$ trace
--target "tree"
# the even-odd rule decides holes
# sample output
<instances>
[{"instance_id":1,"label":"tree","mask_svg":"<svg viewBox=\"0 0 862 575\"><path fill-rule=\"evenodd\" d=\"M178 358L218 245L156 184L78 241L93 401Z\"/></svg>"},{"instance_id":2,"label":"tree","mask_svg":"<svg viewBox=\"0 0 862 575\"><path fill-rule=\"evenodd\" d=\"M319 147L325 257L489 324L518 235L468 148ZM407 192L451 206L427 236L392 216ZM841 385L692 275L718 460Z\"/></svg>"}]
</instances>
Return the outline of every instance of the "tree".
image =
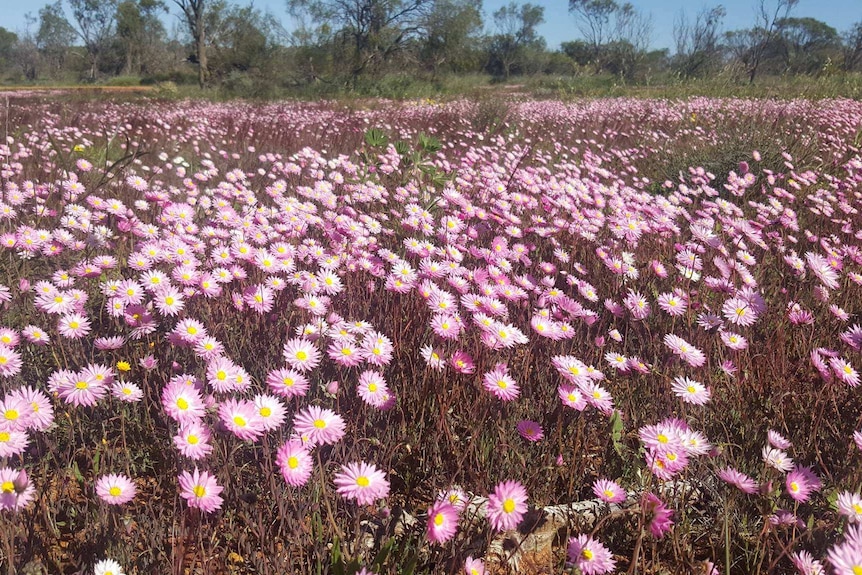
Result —
<instances>
[{"instance_id":1,"label":"tree","mask_svg":"<svg viewBox=\"0 0 862 575\"><path fill-rule=\"evenodd\" d=\"M807 18L786 18L779 21L779 32L777 36L777 49L784 64L785 70L792 73L802 73L809 74L819 72L833 56L838 56L840 47L840 38L836 29L818 19Z\"/></svg>"},{"instance_id":2,"label":"tree","mask_svg":"<svg viewBox=\"0 0 862 575\"><path fill-rule=\"evenodd\" d=\"M209 74L207 56L207 32L206 20L208 0L172 0L181 9L186 27L193 41L198 68L198 79L200 88L203 89L207 85Z\"/></svg>"},{"instance_id":3,"label":"tree","mask_svg":"<svg viewBox=\"0 0 862 575\"><path fill-rule=\"evenodd\" d=\"M467 66L466 62L475 48L483 26L481 0L437 0L420 24L424 32L421 42L420 53L421 60L432 69L435 76L440 68L446 64L450 70L461 71Z\"/></svg>"},{"instance_id":4,"label":"tree","mask_svg":"<svg viewBox=\"0 0 862 575\"><path fill-rule=\"evenodd\" d=\"M686 16L685 11L681 12L674 25L674 35L676 46L675 67L682 76L689 77L695 77L710 73L721 61L720 28L726 12L723 6L719 5L710 8L704 7L695 17L694 21L690 22Z\"/></svg>"},{"instance_id":5,"label":"tree","mask_svg":"<svg viewBox=\"0 0 862 575\"><path fill-rule=\"evenodd\" d=\"M351 74L354 84L360 75L375 64L384 62L407 45L407 42L418 35L422 22L432 8L435 0L287 0L288 10L294 16L300 18L307 17L319 27L334 31L334 35L349 47L352 54Z\"/></svg>"},{"instance_id":6,"label":"tree","mask_svg":"<svg viewBox=\"0 0 862 575\"><path fill-rule=\"evenodd\" d=\"M123 0L117 7L116 16L117 38L124 57L123 74L141 74L147 62L146 55L165 40L165 30L158 13L168 10L162 0Z\"/></svg>"},{"instance_id":7,"label":"tree","mask_svg":"<svg viewBox=\"0 0 862 575\"><path fill-rule=\"evenodd\" d=\"M776 37L780 29L780 22L789 18L792 11L800 0L775 0L775 4L771 5L771 0L760 0L756 10L757 24L751 32L741 38L748 41L748 67L749 83L753 83L769 47Z\"/></svg>"},{"instance_id":8,"label":"tree","mask_svg":"<svg viewBox=\"0 0 862 575\"><path fill-rule=\"evenodd\" d=\"M499 68L507 80L510 75L514 66L524 60L524 52L530 48L537 48L544 49L544 41L537 33L537 27L544 22L544 7L528 3L519 5L514 2L510 2L493 13L493 18L498 32L491 40L489 67L494 71Z\"/></svg>"},{"instance_id":9,"label":"tree","mask_svg":"<svg viewBox=\"0 0 862 575\"><path fill-rule=\"evenodd\" d=\"M68 0L71 7L74 20L77 25L76 33L83 42L90 61L90 79L94 81L97 77L100 59L107 50L113 38L116 12L117 8L117 0Z\"/></svg>"},{"instance_id":10,"label":"tree","mask_svg":"<svg viewBox=\"0 0 862 575\"><path fill-rule=\"evenodd\" d=\"M858 65L862 64L862 21L858 21L844 34L843 41L843 59L842 66L845 71L853 71Z\"/></svg>"},{"instance_id":11,"label":"tree","mask_svg":"<svg viewBox=\"0 0 862 575\"><path fill-rule=\"evenodd\" d=\"M225 74L231 71L249 71L253 69L260 69L268 65L276 45L274 35L278 25L273 18L250 5L245 7L229 6L224 5L210 11L208 25L210 50L211 48L210 66L213 73Z\"/></svg>"},{"instance_id":12,"label":"tree","mask_svg":"<svg viewBox=\"0 0 862 575\"><path fill-rule=\"evenodd\" d=\"M39 53L48 64L52 73L59 72L64 66L67 52L75 39L75 30L65 17L62 5L62 0L58 0L53 4L47 4L38 11L38 27L35 38L35 44ZM25 76L30 75L25 72ZM33 73L35 77L35 68Z\"/></svg>"},{"instance_id":13,"label":"tree","mask_svg":"<svg viewBox=\"0 0 862 575\"><path fill-rule=\"evenodd\" d=\"M0 26L0 70L5 70L14 60L14 53L15 47L18 41L18 36L14 33Z\"/></svg>"},{"instance_id":14,"label":"tree","mask_svg":"<svg viewBox=\"0 0 862 575\"><path fill-rule=\"evenodd\" d=\"M653 25L648 15L635 9L631 2L620 3L615 0L569 0L569 10L575 17L577 26L586 41L592 48L594 65L599 70L611 67L619 70L619 74L626 76L633 75L638 60L642 57L649 45Z\"/></svg>"},{"instance_id":15,"label":"tree","mask_svg":"<svg viewBox=\"0 0 862 575\"><path fill-rule=\"evenodd\" d=\"M598 60L601 48L609 39L612 18L619 9L619 4L614 0L569 0L569 9L576 17L576 25L586 41L592 47L594 60Z\"/></svg>"}]
</instances>

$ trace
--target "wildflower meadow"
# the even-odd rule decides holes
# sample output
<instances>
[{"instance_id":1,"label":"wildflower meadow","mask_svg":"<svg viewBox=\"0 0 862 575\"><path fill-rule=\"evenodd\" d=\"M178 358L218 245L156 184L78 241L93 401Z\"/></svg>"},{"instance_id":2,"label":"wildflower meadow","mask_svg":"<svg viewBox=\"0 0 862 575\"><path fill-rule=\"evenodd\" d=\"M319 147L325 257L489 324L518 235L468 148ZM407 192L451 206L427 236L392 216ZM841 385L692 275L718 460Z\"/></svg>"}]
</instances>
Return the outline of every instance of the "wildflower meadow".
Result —
<instances>
[{"instance_id":1,"label":"wildflower meadow","mask_svg":"<svg viewBox=\"0 0 862 575\"><path fill-rule=\"evenodd\" d=\"M549 573L862 574L862 360L862 102L849 100L613 99L567 103L498 96L475 102L242 103L73 100L21 92L8 105L0 161L0 573L15 574L452 574Z\"/></svg>"}]
</instances>

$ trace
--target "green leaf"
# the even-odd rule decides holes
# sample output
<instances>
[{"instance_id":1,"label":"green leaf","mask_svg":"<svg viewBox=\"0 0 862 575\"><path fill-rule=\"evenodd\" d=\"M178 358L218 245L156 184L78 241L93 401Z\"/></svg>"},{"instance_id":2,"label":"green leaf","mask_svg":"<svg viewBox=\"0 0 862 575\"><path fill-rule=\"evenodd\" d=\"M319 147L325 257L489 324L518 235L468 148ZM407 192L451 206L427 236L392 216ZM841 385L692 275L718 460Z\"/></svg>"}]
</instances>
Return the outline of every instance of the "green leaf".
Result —
<instances>
[{"instance_id":1,"label":"green leaf","mask_svg":"<svg viewBox=\"0 0 862 575\"><path fill-rule=\"evenodd\" d=\"M372 569L378 572L382 572L383 564L388 557L394 545L395 541L394 539L389 539L381 548L374 558L372 562Z\"/></svg>"},{"instance_id":2,"label":"green leaf","mask_svg":"<svg viewBox=\"0 0 862 575\"><path fill-rule=\"evenodd\" d=\"M404 567L401 572L401 575L413 575L415 569L418 562L418 556L415 551L410 554L410 559L406 562Z\"/></svg>"},{"instance_id":3,"label":"green leaf","mask_svg":"<svg viewBox=\"0 0 862 575\"><path fill-rule=\"evenodd\" d=\"M410 145L406 142L402 140L398 140L400 141L395 142L394 147L397 153L402 156L406 156L410 151Z\"/></svg>"},{"instance_id":4,"label":"green leaf","mask_svg":"<svg viewBox=\"0 0 862 575\"><path fill-rule=\"evenodd\" d=\"M366 143L372 147L385 147L388 143L388 139L382 130L374 128L370 128L365 132L364 137Z\"/></svg>"},{"instance_id":5,"label":"green leaf","mask_svg":"<svg viewBox=\"0 0 862 575\"><path fill-rule=\"evenodd\" d=\"M341 553L339 540L336 536L333 541L331 552L331 572L335 575L344 575L344 562Z\"/></svg>"},{"instance_id":6,"label":"green leaf","mask_svg":"<svg viewBox=\"0 0 862 575\"><path fill-rule=\"evenodd\" d=\"M418 137L419 146L422 151L426 153L434 153L442 149L442 145L440 141L436 138L428 135L421 131Z\"/></svg>"},{"instance_id":7,"label":"green leaf","mask_svg":"<svg viewBox=\"0 0 862 575\"><path fill-rule=\"evenodd\" d=\"M615 410L610 419L611 435L613 446L618 455L622 457L625 449L625 447L622 443L622 434L624 427L620 412Z\"/></svg>"},{"instance_id":8,"label":"green leaf","mask_svg":"<svg viewBox=\"0 0 862 575\"><path fill-rule=\"evenodd\" d=\"M82 483L84 482L84 478L82 474L76 461L72 463L71 468L72 471L74 476L78 481Z\"/></svg>"}]
</instances>

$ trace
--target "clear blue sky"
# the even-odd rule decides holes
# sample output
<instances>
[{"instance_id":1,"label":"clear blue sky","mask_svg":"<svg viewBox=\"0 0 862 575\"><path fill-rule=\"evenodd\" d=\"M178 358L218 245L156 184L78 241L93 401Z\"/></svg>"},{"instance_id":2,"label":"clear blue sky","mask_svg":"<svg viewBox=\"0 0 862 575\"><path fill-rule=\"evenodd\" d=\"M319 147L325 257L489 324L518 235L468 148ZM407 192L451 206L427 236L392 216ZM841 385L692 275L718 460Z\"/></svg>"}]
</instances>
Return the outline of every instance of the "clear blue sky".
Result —
<instances>
[{"instance_id":1,"label":"clear blue sky","mask_svg":"<svg viewBox=\"0 0 862 575\"><path fill-rule=\"evenodd\" d=\"M692 17L703 6L723 5L728 13L723 24L726 30L748 27L753 21L755 0L630 0L639 10L652 14L653 34L652 45L656 48L673 48L673 23L681 9L685 8ZM800 17L813 17L824 21L842 32L850 27L852 23L862 20L862 0L801 0L793 15ZM536 4L544 6L546 22L540 29L550 48L557 48L561 42L577 38L578 34L573 17L568 13L568 0L531 0ZM41 6L48 3L42 0L0 0L0 26L15 31L25 27L25 14L30 13L36 14ZM255 0L254 6L269 11L287 23L288 19L284 0ZM484 0L486 20L490 24L490 14L502 5L507 4L509 0ZM173 12L177 13L176 6L168 0ZM168 21L171 27L177 18L171 17ZM240 5L248 2L239 0Z\"/></svg>"}]
</instances>

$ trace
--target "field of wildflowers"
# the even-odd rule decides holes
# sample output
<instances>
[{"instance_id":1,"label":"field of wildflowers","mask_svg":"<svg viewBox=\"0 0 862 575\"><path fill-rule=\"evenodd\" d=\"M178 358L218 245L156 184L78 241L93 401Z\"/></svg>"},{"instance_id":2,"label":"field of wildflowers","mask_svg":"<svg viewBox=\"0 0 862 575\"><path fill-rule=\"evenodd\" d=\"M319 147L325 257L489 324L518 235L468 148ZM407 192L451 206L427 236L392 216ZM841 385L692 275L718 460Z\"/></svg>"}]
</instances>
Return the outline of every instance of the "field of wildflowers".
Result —
<instances>
[{"instance_id":1,"label":"field of wildflowers","mask_svg":"<svg viewBox=\"0 0 862 575\"><path fill-rule=\"evenodd\" d=\"M7 574L386 573L862 573L862 396L859 391L862 298L862 103L853 101L658 100L522 101L320 104L69 102L25 96L12 100L0 154L0 569Z\"/></svg>"}]
</instances>

